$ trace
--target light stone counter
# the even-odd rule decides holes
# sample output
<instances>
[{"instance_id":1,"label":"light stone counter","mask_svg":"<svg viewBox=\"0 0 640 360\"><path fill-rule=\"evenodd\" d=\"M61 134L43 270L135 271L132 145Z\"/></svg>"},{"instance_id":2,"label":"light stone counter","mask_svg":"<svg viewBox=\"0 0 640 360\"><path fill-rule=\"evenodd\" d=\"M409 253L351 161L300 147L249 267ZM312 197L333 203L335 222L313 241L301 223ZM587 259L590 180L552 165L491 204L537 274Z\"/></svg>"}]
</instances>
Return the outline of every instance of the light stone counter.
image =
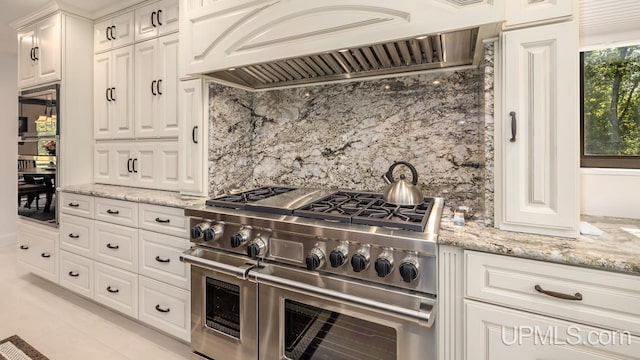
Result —
<instances>
[{"instance_id":1,"label":"light stone counter","mask_svg":"<svg viewBox=\"0 0 640 360\"><path fill-rule=\"evenodd\" d=\"M182 208L196 206L204 204L206 198L188 196L184 196L177 192L145 189L130 187L109 185L93 184L59 187L57 191L121 200L173 207Z\"/></svg>"},{"instance_id":2,"label":"light stone counter","mask_svg":"<svg viewBox=\"0 0 640 360\"><path fill-rule=\"evenodd\" d=\"M611 271L630 273L640 276L640 220L605 217L583 216L582 221L589 222L605 232L602 236L587 235L581 235L576 239L572 239L505 231L485 226L482 221L470 221L464 226L454 226L450 212L443 215L439 236L439 244L460 247L466 249L558 263L581 266ZM631 229L631 233L623 229ZM634 236L633 228L636 232Z\"/></svg>"}]
</instances>

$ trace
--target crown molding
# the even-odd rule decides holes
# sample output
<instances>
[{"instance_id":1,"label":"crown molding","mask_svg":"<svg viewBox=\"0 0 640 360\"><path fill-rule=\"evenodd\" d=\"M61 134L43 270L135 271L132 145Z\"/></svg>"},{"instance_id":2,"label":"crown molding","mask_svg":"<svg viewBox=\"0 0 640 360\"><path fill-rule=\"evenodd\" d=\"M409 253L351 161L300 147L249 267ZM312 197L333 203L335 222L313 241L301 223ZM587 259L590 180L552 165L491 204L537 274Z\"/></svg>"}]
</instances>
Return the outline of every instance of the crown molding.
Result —
<instances>
[{"instance_id":1,"label":"crown molding","mask_svg":"<svg viewBox=\"0 0 640 360\"><path fill-rule=\"evenodd\" d=\"M59 4L54 1L50 1L38 10L27 15L23 17L17 19L9 23L12 28L17 30L38 20L57 11L61 10Z\"/></svg>"}]
</instances>

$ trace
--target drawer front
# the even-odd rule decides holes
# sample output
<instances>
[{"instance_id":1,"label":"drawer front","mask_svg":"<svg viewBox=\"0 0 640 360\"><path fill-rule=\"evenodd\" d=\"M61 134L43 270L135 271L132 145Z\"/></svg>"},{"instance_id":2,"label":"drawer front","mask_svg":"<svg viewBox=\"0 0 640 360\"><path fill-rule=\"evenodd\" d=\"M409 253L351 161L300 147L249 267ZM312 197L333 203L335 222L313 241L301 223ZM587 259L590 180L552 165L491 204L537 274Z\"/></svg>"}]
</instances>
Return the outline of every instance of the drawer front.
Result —
<instances>
[{"instance_id":1,"label":"drawer front","mask_svg":"<svg viewBox=\"0 0 640 360\"><path fill-rule=\"evenodd\" d=\"M465 251L466 297L542 314L610 328L627 330L636 335L640 334L640 277L603 271L490 254ZM545 294L541 291L560 293L575 297L577 293L582 300L570 300L557 298L550 294Z\"/></svg>"},{"instance_id":2,"label":"drawer front","mask_svg":"<svg viewBox=\"0 0 640 360\"><path fill-rule=\"evenodd\" d=\"M132 272L137 272L138 268L138 242L137 229L96 221L94 234L95 242L94 259L107 264Z\"/></svg>"},{"instance_id":3,"label":"drawer front","mask_svg":"<svg viewBox=\"0 0 640 360\"><path fill-rule=\"evenodd\" d=\"M89 298L93 298L94 270L94 261L90 259L62 250L60 253L60 284L70 290Z\"/></svg>"},{"instance_id":4,"label":"drawer front","mask_svg":"<svg viewBox=\"0 0 640 360\"><path fill-rule=\"evenodd\" d=\"M140 255L139 260L139 274L185 289L189 289L190 283L190 272L188 266L179 260L181 253L190 248L190 241L181 238L160 234L143 230L139 230Z\"/></svg>"},{"instance_id":5,"label":"drawer front","mask_svg":"<svg viewBox=\"0 0 640 360\"><path fill-rule=\"evenodd\" d=\"M92 219L94 216L94 198L91 196L60 192L60 212L66 214L74 215Z\"/></svg>"},{"instance_id":6,"label":"drawer front","mask_svg":"<svg viewBox=\"0 0 640 360\"><path fill-rule=\"evenodd\" d=\"M159 329L188 342L190 341L190 292L141 276L139 278L139 319Z\"/></svg>"},{"instance_id":7,"label":"drawer front","mask_svg":"<svg viewBox=\"0 0 640 360\"><path fill-rule=\"evenodd\" d=\"M33 273L56 283L58 282L58 250L56 242L58 235L58 229L50 228L45 228L26 221L24 222L19 222L18 228L17 251L17 258L19 262L25 265Z\"/></svg>"},{"instance_id":8,"label":"drawer front","mask_svg":"<svg viewBox=\"0 0 640 360\"><path fill-rule=\"evenodd\" d=\"M189 238L189 219L184 216L184 210L180 208L175 208L155 205L143 204L139 204L139 227L142 229L158 232L183 238Z\"/></svg>"},{"instance_id":9,"label":"drawer front","mask_svg":"<svg viewBox=\"0 0 640 360\"><path fill-rule=\"evenodd\" d=\"M95 218L102 221L132 227L138 227L138 204L133 202L101 198L96 198L95 203Z\"/></svg>"},{"instance_id":10,"label":"drawer front","mask_svg":"<svg viewBox=\"0 0 640 360\"><path fill-rule=\"evenodd\" d=\"M138 312L138 282L137 275L129 272L96 262L95 265L95 281L94 300L109 307L132 317L137 318Z\"/></svg>"},{"instance_id":11,"label":"drawer front","mask_svg":"<svg viewBox=\"0 0 640 360\"><path fill-rule=\"evenodd\" d=\"M67 251L90 258L93 258L93 244L94 220L64 214L60 214L60 248Z\"/></svg>"}]
</instances>

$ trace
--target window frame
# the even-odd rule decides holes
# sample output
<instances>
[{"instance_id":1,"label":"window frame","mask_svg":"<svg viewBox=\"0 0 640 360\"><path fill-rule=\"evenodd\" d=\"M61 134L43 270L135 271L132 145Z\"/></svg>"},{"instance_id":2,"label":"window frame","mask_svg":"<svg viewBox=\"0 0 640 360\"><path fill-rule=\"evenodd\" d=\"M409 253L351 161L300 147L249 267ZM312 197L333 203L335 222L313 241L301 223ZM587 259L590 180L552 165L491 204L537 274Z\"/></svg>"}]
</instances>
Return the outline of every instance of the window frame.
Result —
<instances>
[{"instance_id":1,"label":"window frame","mask_svg":"<svg viewBox=\"0 0 640 360\"><path fill-rule=\"evenodd\" d=\"M640 169L640 156L599 155L585 155L584 148L585 148L584 131L585 118L584 107L584 56L585 50L580 51L580 97L580 168L609 168L632 169Z\"/></svg>"}]
</instances>

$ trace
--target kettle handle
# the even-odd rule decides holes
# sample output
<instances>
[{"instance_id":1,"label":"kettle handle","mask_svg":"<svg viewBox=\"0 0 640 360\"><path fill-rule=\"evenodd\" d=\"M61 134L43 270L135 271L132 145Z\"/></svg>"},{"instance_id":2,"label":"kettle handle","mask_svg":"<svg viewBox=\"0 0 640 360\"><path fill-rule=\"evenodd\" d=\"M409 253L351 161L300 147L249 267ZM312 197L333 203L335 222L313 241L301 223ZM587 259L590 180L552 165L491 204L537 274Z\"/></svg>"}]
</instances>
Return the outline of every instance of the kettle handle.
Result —
<instances>
[{"instance_id":1,"label":"kettle handle","mask_svg":"<svg viewBox=\"0 0 640 360\"><path fill-rule=\"evenodd\" d=\"M414 166L409 163L404 161L400 161L396 162L394 160L394 165L393 163L387 172L388 173L385 173L384 177L388 182L392 182L395 181L393 177L393 171L397 165L404 165L410 169L412 174L412 183L413 185L417 185L418 180L418 176L417 171Z\"/></svg>"}]
</instances>

